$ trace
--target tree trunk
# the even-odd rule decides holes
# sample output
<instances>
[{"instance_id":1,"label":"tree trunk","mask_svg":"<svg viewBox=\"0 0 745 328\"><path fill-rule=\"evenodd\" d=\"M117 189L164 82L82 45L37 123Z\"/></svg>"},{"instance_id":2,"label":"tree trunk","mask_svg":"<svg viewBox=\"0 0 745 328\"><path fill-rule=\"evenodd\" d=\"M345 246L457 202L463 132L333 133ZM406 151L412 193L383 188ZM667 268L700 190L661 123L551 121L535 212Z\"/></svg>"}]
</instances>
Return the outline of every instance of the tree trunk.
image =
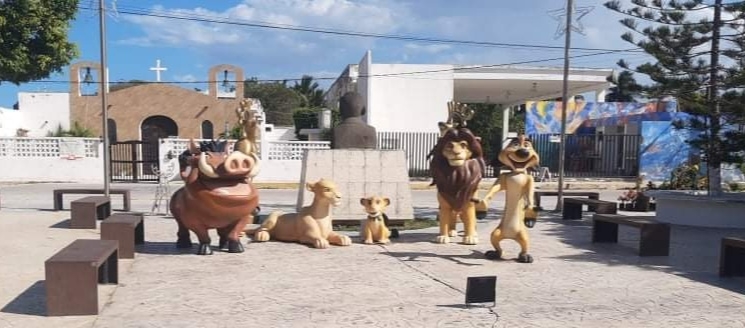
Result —
<instances>
[{"instance_id":1,"label":"tree trunk","mask_svg":"<svg viewBox=\"0 0 745 328\"><path fill-rule=\"evenodd\" d=\"M709 140L707 150L707 160L708 192L709 196L717 196L722 193L721 180L721 153L722 149L720 139L721 127L718 89L719 49L720 34L722 22L721 18L722 4L722 0L715 0L714 9L714 15L711 45L710 72L710 85L708 94L709 116Z\"/></svg>"}]
</instances>

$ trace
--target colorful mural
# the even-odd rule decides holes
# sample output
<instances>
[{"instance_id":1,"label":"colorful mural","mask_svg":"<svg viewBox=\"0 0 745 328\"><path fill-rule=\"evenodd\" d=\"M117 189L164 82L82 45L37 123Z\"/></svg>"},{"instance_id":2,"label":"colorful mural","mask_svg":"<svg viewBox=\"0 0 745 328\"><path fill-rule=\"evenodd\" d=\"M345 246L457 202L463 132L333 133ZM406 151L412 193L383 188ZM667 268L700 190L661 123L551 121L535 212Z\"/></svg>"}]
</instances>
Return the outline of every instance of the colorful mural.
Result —
<instances>
[{"instance_id":1,"label":"colorful mural","mask_svg":"<svg viewBox=\"0 0 745 328\"><path fill-rule=\"evenodd\" d=\"M607 119L611 118L618 121L622 121L628 116L657 113L657 115L664 116L660 113L672 113L676 111L677 103L673 102L649 103L626 103L618 102L600 103L578 102L569 102L567 110L567 126L566 133L571 134L590 120ZM561 130L561 113L562 103L554 101L545 101L541 102L526 102L526 134L559 134Z\"/></svg>"},{"instance_id":2,"label":"colorful mural","mask_svg":"<svg viewBox=\"0 0 745 328\"><path fill-rule=\"evenodd\" d=\"M670 121L643 121L641 124L642 143L639 149L639 173L644 179L659 182L669 180L672 170L688 161L690 157L695 155L694 149L685 141L692 137L691 131L684 129L675 129L672 125ZM682 118L683 113L678 113L677 118Z\"/></svg>"}]
</instances>

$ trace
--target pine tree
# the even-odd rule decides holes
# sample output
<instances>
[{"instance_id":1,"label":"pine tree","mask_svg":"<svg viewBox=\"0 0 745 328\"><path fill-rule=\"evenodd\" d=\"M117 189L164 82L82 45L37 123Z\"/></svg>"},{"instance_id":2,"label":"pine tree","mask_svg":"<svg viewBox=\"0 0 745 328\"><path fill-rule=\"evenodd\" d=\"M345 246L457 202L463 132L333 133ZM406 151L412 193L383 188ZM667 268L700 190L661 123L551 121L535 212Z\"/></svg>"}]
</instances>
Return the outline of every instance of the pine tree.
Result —
<instances>
[{"instance_id":1,"label":"pine tree","mask_svg":"<svg viewBox=\"0 0 745 328\"><path fill-rule=\"evenodd\" d=\"M694 136L688 141L690 145L699 150L708 167L709 195L721 194L721 181L720 168L722 163L743 163L745 134L734 128L743 123L743 109L745 97L741 88L745 85L745 74L742 69L745 62L745 27L743 20L745 16L745 1L725 3L721 0L706 3L702 0L631 0L633 5L628 9L621 8L620 1L607 1L604 7L628 16L619 22L632 31L622 34L621 39L636 45L655 59L631 69L625 61L619 61L619 66L648 76L654 83L642 89L650 98L674 97L678 102L681 111L687 112L691 118L683 122L676 122L676 127L689 129ZM696 21L688 17L695 16L704 18ZM641 28L639 22L651 23ZM636 35L641 36L640 40L634 39Z\"/></svg>"},{"instance_id":2,"label":"pine tree","mask_svg":"<svg viewBox=\"0 0 745 328\"><path fill-rule=\"evenodd\" d=\"M616 86L610 88L608 93L605 98L605 102L635 102L637 97L643 90L642 86L638 84L633 75L632 71L624 70L616 76L609 76L607 80Z\"/></svg>"}]
</instances>

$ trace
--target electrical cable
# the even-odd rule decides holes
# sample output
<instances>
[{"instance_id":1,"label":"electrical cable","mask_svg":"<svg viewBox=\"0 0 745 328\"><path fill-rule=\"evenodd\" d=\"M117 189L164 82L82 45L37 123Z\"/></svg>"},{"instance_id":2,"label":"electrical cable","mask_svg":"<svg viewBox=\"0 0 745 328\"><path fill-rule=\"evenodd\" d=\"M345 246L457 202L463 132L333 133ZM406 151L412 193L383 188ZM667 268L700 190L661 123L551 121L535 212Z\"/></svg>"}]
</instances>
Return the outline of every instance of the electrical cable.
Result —
<instances>
[{"instance_id":1,"label":"electrical cable","mask_svg":"<svg viewBox=\"0 0 745 328\"><path fill-rule=\"evenodd\" d=\"M306 32L346 36L389 39L405 41L413 41L446 44L454 44L476 46L554 50L563 50L563 46L557 46L530 44L494 42L473 40L462 40L400 35L371 33L294 25L242 20L232 20L212 15L182 14L168 13L164 11L158 12L142 8L123 6L119 5L117 8L117 13L131 15L200 22L249 27ZM642 52L640 48L624 49L614 49L579 47L574 47L569 50L584 51L605 51L628 52ZM98 10L98 8L93 8L85 6L79 6L78 9L89 10Z\"/></svg>"},{"instance_id":2,"label":"electrical cable","mask_svg":"<svg viewBox=\"0 0 745 328\"><path fill-rule=\"evenodd\" d=\"M538 63L559 60L563 60L563 57L550 58L521 61L517 62L498 64L461 66L443 69L414 71L408 72L385 73L381 74L358 75L357 78L394 77L414 75L421 74L438 73L454 71L461 71L485 68L493 68L518 65ZM286 78L284 79L260 79L241 81L230 80L214 81L174 81L170 82L160 81L139 81L133 82L131 81L109 82L111 84L185 84L214 83L262 82L279 82L299 81L303 78ZM581 58L620 52L624 50L613 50L605 52L570 56L570 58ZM31 81L27 83L71 83L73 80L51 80L41 81ZM340 77L314 77L313 80L335 80ZM93 83L101 83L99 82L90 82ZM9 82L7 81L0 81L1 82Z\"/></svg>"}]
</instances>

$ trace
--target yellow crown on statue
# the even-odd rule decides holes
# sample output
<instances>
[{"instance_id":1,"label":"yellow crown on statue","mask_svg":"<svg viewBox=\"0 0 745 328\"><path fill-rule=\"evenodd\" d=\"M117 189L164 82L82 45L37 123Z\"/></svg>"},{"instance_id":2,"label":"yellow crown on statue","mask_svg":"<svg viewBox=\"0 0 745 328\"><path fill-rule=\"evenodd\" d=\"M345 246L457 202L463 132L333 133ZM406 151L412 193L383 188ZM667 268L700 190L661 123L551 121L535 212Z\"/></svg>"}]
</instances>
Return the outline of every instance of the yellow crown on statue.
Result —
<instances>
[{"instance_id":1,"label":"yellow crown on statue","mask_svg":"<svg viewBox=\"0 0 745 328\"><path fill-rule=\"evenodd\" d=\"M453 101L449 101L447 104L448 110L448 116L446 122L437 122L440 129L441 135L445 133L448 129L453 128L462 128L467 126L467 121L473 118L475 112L473 109L469 108L467 104L465 104Z\"/></svg>"}]
</instances>

